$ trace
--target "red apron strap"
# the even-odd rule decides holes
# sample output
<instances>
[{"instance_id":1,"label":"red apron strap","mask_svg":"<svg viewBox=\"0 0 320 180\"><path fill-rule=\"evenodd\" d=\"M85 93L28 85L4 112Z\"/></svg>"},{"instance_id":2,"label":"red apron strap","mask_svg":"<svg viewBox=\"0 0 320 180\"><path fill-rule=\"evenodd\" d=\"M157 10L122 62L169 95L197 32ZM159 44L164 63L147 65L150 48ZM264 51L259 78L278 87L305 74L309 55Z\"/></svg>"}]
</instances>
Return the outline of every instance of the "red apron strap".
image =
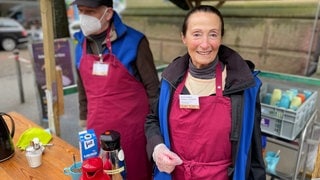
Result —
<instances>
[{"instance_id":1,"label":"red apron strap","mask_svg":"<svg viewBox=\"0 0 320 180\"><path fill-rule=\"evenodd\" d=\"M216 68L216 95L218 96L222 96L222 71L221 62L218 62Z\"/></svg>"}]
</instances>

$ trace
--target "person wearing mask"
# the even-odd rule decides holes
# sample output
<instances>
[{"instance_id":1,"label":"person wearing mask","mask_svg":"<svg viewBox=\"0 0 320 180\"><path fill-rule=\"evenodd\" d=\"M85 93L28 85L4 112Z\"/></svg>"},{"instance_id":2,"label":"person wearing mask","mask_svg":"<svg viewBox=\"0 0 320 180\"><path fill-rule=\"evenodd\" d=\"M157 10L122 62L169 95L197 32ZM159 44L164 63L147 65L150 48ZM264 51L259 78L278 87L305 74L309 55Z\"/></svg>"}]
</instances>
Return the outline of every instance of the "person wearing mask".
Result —
<instances>
[{"instance_id":1,"label":"person wearing mask","mask_svg":"<svg viewBox=\"0 0 320 180\"><path fill-rule=\"evenodd\" d=\"M137 179L141 180L150 179L152 171L150 166L151 162L148 160L146 152L146 138L144 134L144 126L145 118L150 109L150 104L156 96L158 90L159 82L157 73L148 41L145 35L123 23L117 12L113 8L113 0L76 0L71 3L77 6L79 13L81 31L73 35L78 42L75 49L76 67L78 75L78 88L79 96L80 122L81 126L87 129L94 129L99 142L100 135L107 130L114 130L119 132L121 136L121 146L124 151L127 177L128 180L133 180Z\"/></svg>"},{"instance_id":2,"label":"person wearing mask","mask_svg":"<svg viewBox=\"0 0 320 180\"><path fill-rule=\"evenodd\" d=\"M177 180L188 179L209 179L220 180L237 179L242 180L249 179L262 180L266 178L265 166L262 155L260 119L260 102L259 97L261 82L255 75L259 72L254 71L253 63L247 63L237 52L222 44L222 38L224 34L224 20L218 9L208 5L200 5L191 10L186 16L182 28L182 40L188 49L186 54L173 60L163 72L161 82L159 95L152 108L152 112L146 117L145 129L147 140L147 154L155 163L154 180L160 180L173 179Z\"/></svg>"}]
</instances>

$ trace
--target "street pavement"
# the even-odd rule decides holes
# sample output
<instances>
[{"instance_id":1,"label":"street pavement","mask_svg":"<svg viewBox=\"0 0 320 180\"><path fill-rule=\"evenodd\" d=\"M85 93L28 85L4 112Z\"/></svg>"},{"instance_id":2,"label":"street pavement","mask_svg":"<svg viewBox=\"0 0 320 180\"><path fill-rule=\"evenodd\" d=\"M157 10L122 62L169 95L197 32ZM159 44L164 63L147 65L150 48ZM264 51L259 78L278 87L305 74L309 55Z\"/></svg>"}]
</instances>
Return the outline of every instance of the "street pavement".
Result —
<instances>
[{"instance_id":1,"label":"street pavement","mask_svg":"<svg viewBox=\"0 0 320 180\"><path fill-rule=\"evenodd\" d=\"M21 77L19 76L19 72L16 61L14 60L13 53L11 52L0 51L0 112L6 112L15 111L23 115L46 129L48 126L47 120L42 119L42 112L39 93L36 86L35 75L32 65L32 58L31 53L26 45L18 48L19 50ZM61 133L60 137L69 143L78 148L78 133L81 129L78 125L78 97L77 93L64 95L64 114L59 117L60 121L60 127ZM19 77L21 80L21 85L19 85ZM17 133L15 136L19 136Z\"/></svg>"}]
</instances>

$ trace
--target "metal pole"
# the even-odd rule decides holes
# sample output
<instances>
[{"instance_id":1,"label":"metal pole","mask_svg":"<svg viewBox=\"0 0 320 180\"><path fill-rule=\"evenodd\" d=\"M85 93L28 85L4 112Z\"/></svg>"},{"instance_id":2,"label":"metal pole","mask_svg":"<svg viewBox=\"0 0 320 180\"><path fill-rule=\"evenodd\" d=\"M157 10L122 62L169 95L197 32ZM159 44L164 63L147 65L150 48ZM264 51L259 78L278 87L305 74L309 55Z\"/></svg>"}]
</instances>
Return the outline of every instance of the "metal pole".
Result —
<instances>
[{"instance_id":1,"label":"metal pole","mask_svg":"<svg viewBox=\"0 0 320 180\"><path fill-rule=\"evenodd\" d=\"M20 102L23 103L25 102L24 97L23 86L22 81L21 68L19 58L19 52L16 48L13 52L16 64L16 67L18 75L18 83L20 98Z\"/></svg>"},{"instance_id":2,"label":"metal pole","mask_svg":"<svg viewBox=\"0 0 320 180\"><path fill-rule=\"evenodd\" d=\"M309 68L309 64L311 60L312 46L313 48L314 41L314 37L317 30L316 31L317 25L317 21L319 17L320 1L320 0L318 0L317 5L317 7L314 21L313 26L313 30L311 36L309 47L307 58L307 62L305 70L304 75L308 75Z\"/></svg>"}]
</instances>

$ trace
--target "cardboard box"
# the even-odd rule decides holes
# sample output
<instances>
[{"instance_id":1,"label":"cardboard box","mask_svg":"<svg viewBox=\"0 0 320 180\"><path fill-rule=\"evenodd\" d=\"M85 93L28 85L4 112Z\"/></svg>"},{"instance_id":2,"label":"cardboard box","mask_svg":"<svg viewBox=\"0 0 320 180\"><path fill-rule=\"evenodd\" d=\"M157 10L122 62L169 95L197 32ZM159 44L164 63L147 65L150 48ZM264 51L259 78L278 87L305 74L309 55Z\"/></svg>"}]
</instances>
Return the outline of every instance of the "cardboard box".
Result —
<instances>
[{"instance_id":1,"label":"cardboard box","mask_svg":"<svg viewBox=\"0 0 320 180\"><path fill-rule=\"evenodd\" d=\"M89 158L94 157L98 157L99 155L99 148L97 139L95 133L93 129L88 129L90 130L86 130L79 132L79 147L80 151L81 161L83 161Z\"/></svg>"}]
</instances>

